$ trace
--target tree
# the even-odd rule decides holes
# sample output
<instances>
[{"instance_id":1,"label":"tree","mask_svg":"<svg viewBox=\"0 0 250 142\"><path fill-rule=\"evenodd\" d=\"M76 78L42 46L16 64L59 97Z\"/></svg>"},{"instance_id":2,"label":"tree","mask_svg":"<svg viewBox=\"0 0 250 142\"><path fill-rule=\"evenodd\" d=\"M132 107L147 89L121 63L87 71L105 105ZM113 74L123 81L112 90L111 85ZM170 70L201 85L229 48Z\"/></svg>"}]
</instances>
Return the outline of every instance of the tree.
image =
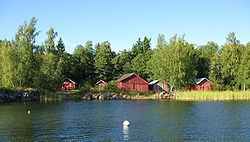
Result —
<instances>
[{"instance_id":1,"label":"tree","mask_svg":"<svg viewBox=\"0 0 250 142\"><path fill-rule=\"evenodd\" d=\"M57 36L57 32L55 32L54 28L50 27L52 28L48 28L50 29L46 32L47 36L47 39L45 41L45 49L46 53L48 53L52 52L54 55L56 53L56 49L54 41Z\"/></svg>"},{"instance_id":2,"label":"tree","mask_svg":"<svg viewBox=\"0 0 250 142\"><path fill-rule=\"evenodd\" d=\"M94 81L93 76L94 78L94 51L92 43L92 41L88 41L85 43L85 47L82 45L77 45L77 46L74 52L72 57L73 59L73 65L71 69L73 69L73 74L72 79L73 79L78 82L82 84L87 82L89 83L93 83Z\"/></svg>"},{"instance_id":3,"label":"tree","mask_svg":"<svg viewBox=\"0 0 250 142\"><path fill-rule=\"evenodd\" d=\"M250 87L250 43L247 43L245 47L242 50L241 62L239 66L239 71L237 75L237 85L240 86L241 89L245 90Z\"/></svg>"},{"instance_id":4,"label":"tree","mask_svg":"<svg viewBox=\"0 0 250 142\"><path fill-rule=\"evenodd\" d=\"M19 27L15 37L15 44L18 49L18 61L19 61L17 69L17 75L18 73L17 79L17 83L19 87L32 87L33 83L34 71L35 73L34 66L35 65L33 51L36 47L34 44L35 44L35 37L40 33L36 32L36 28L35 26L37 22L38 21L34 18L36 17L32 17L28 25L27 24L25 20L24 24Z\"/></svg>"},{"instance_id":5,"label":"tree","mask_svg":"<svg viewBox=\"0 0 250 142\"><path fill-rule=\"evenodd\" d=\"M149 74L147 66L147 62L148 62L150 58L152 53L151 46L151 39L149 39L146 37L145 36L143 41L141 41L140 37L138 40L133 46L131 53L131 60L125 64L125 71L128 72L133 72L139 75L143 78L145 79L149 79Z\"/></svg>"},{"instance_id":6,"label":"tree","mask_svg":"<svg viewBox=\"0 0 250 142\"><path fill-rule=\"evenodd\" d=\"M229 33L228 37L226 39L226 44L222 47L221 54L221 62L222 66L221 70L223 81L223 83L226 87L232 89L230 90L235 89L236 81L236 79L240 63L241 55L241 47L239 40L238 41L234 33Z\"/></svg>"},{"instance_id":7,"label":"tree","mask_svg":"<svg viewBox=\"0 0 250 142\"><path fill-rule=\"evenodd\" d=\"M170 43L166 44L165 40L163 35L159 35L161 36L158 36L158 41L157 48L155 49L153 54L149 62L148 66L149 66L152 73L151 79L159 79L166 82L170 85L171 91L175 88L178 89L182 89L185 85L192 84L193 80L196 75L195 64L194 62L195 58L195 54L194 47L193 45L188 43L184 40L184 36L177 38L176 34L173 38L170 39Z\"/></svg>"},{"instance_id":8,"label":"tree","mask_svg":"<svg viewBox=\"0 0 250 142\"><path fill-rule=\"evenodd\" d=\"M64 68L63 70L64 65L63 50L64 46L62 40L59 40L57 48L61 49L59 48L63 49L60 51L62 55L59 56L58 53L59 53L55 46L55 41L54 41L57 35L57 34L53 28L50 28L47 33L47 38L45 41L45 46L44 44L45 50L45 52L41 54L40 66L39 71L36 75L35 82L36 80L35 87L44 90L52 90L50 91L56 90L58 89L62 79L64 78L62 75Z\"/></svg>"},{"instance_id":9,"label":"tree","mask_svg":"<svg viewBox=\"0 0 250 142\"><path fill-rule=\"evenodd\" d=\"M168 80L168 74L169 74L167 69L168 67L168 59L170 59L169 54L168 55L169 50L167 48L167 44L165 40L165 38L163 34L159 34L158 37L156 48L154 50L152 56L151 54L151 59L149 60L147 64L148 68L148 72L151 72L150 79L151 80L156 80L160 79L165 81Z\"/></svg>"},{"instance_id":10,"label":"tree","mask_svg":"<svg viewBox=\"0 0 250 142\"><path fill-rule=\"evenodd\" d=\"M196 62L197 77L200 78L204 77L208 78L210 70L210 66L211 60L215 54L216 52L217 54L218 48L219 48L217 44L213 42L208 42L207 45L201 46L197 49L197 64Z\"/></svg>"},{"instance_id":11,"label":"tree","mask_svg":"<svg viewBox=\"0 0 250 142\"><path fill-rule=\"evenodd\" d=\"M223 79L221 69L222 71L222 65L221 60L220 53L214 53L216 54L212 57L210 65L209 69L210 67L209 75L209 79L212 83L212 89L217 90L222 90L223 88L222 89L223 85Z\"/></svg>"},{"instance_id":12,"label":"tree","mask_svg":"<svg viewBox=\"0 0 250 142\"><path fill-rule=\"evenodd\" d=\"M57 53L59 57L63 57L65 51L65 47L61 37L60 36L58 43L56 47L57 49Z\"/></svg>"},{"instance_id":13,"label":"tree","mask_svg":"<svg viewBox=\"0 0 250 142\"><path fill-rule=\"evenodd\" d=\"M135 44L133 44L132 50L131 50L133 58L135 58L138 54L147 52L151 51L151 39L150 39L145 36L142 42L140 37L138 40Z\"/></svg>"},{"instance_id":14,"label":"tree","mask_svg":"<svg viewBox=\"0 0 250 142\"><path fill-rule=\"evenodd\" d=\"M113 58L112 63L114 66L114 78L116 78L116 79L126 73L130 73L131 71L130 62L132 61L133 57L132 58L132 53L131 51L123 50L123 51L119 53Z\"/></svg>"},{"instance_id":15,"label":"tree","mask_svg":"<svg viewBox=\"0 0 250 142\"><path fill-rule=\"evenodd\" d=\"M98 81L100 79L107 81L109 81L113 79L113 73L114 67L112 63L112 59L115 57L115 53L111 51L110 44L108 41L104 41L106 42L98 43L95 47L95 55L94 59L95 71Z\"/></svg>"},{"instance_id":16,"label":"tree","mask_svg":"<svg viewBox=\"0 0 250 142\"><path fill-rule=\"evenodd\" d=\"M3 87L11 88L15 87L16 83L16 73L17 65L16 54L14 48L13 43L9 42L11 41L3 40L5 41L0 41L0 76L0 86Z\"/></svg>"}]
</instances>

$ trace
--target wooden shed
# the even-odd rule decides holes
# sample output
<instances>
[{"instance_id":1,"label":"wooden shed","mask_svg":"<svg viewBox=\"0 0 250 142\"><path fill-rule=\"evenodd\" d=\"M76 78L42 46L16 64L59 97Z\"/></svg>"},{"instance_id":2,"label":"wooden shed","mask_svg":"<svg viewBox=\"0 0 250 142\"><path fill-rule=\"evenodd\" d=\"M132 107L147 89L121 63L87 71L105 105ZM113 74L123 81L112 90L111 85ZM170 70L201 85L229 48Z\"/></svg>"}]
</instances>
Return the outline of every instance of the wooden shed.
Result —
<instances>
[{"instance_id":1,"label":"wooden shed","mask_svg":"<svg viewBox=\"0 0 250 142\"><path fill-rule=\"evenodd\" d=\"M168 92L168 84L164 82L157 80L153 80L155 81L151 81L149 84L149 90L155 92L164 92L162 91Z\"/></svg>"},{"instance_id":2,"label":"wooden shed","mask_svg":"<svg viewBox=\"0 0 250 142\"><path fill-rule=\"evenodd\" d=\"M193 90L198 90L196 91L201 90L206 91L211 90L211 82L206 78L195 78L194 80L195 84L193 86Z\"/></svg>"},{"instance_id":3,"label":"wooden shed","mask_svg":"<svg viewBox=\"0 0 250 142\"><path fill-rule=\"evenodd\" d=\"M122 76L122 77L117 80L117 87L122 90L130 91L134 91L147 92L148 90L148 82L143 79L139 76L134 73L128 73L130 74L126 74Z\"/></svg>"},{"instance_id":4,"label":"wooden shed","mask_svg":"<svg viewBox=\"0 0 250 142\"><path fill-rule=\"evenodd\" d=\"M100 88L106 85L107 83L105 81L102 80L98 81L95 85L98 87L96 88Z\"/></svg>"},{"instance_id":5,"label":"wooden shed","mask_svg":"<svg viewBox=\"0 0 250 142\"><path fill-rule=\"evenodd\" d=\"M71 90L76 88L76 83L70 79L68 78L66 78L66 80L65 78L61 87L61 90L67 91L65 90Z\"/></svg>"}]
</instances>

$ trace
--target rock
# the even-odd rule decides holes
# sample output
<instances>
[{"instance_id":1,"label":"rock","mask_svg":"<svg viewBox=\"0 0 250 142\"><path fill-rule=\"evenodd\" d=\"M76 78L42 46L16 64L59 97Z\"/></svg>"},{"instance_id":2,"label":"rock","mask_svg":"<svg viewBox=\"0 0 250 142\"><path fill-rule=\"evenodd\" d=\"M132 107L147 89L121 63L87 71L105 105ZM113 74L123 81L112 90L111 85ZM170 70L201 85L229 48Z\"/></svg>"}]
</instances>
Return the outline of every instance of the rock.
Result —
<instances>
[{"instance_id":1,"label":"rock","mask_svg":"<svg viewBox=\"0 0 250 142\"><path fill-rule=\"evenodd\" d=\"M97 100L99 98L100 94L93 94L93 99Z\"/></svg>"},{"instance_id":2,"label":"rock","mask_svg":"<svg viewBox=\"0 0 250 142\"><path fill-rule=\"evenodd\" d=\"M39 92L35 91L15 91L7 89L0 89L0 102L12 102L29 101L39 101L40 99L40 97Z\"/></svg>"},{"instance_id":3,"label":"rock","mask_svg":"<svg viewBox=\"0 0 250 142\"><path fill-rule=\"evenodd\" d=\"M121 98L116 94L112 96L114 100L119 100Z\"/></svg>"},{"instance_id":4,"label":"rock","mask_svg":"<svg viewBox=\"0 0 250 142\"><path fill-rule=\"evenodd\" d=\"M102 94L101 94L98 99L99 100L105 100L107 98L106 95Z\"/></svg>"},{"instance_id":5,"label":"rock","mask_svg":"<svg viewBox=\"0 0 250 142\"><path fill-rule=\"evenodd\" d=\"M83 98L83 99L88 100L92 100L93 97L92 94L86 94Z\"/></svg>"}]
</instances>

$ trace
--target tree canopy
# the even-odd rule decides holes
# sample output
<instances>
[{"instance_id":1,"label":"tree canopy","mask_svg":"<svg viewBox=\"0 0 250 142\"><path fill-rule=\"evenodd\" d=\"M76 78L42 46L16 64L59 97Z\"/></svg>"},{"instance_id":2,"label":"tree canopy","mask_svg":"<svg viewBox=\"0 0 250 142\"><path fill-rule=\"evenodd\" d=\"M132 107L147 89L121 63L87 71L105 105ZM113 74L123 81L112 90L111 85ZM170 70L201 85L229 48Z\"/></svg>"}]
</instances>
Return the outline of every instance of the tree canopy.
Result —
<instances>
[{"instance_id":1,"label":"tree canopy","mask_svg":"<svg viewBox=\"0 0 250 142\"><path fill-rule=\"evenodd\" d=\"M183 35L179 36L175 35L167 42L163 33L158 36L156 48L151 46L151 38L146 36L137 40L129 50L124 50L118 53L112 51L112 46L109 40L94 44L92 41L88 41L84 44L77 45L72 55L65 51L65 47L63 40L54 28L49 28L46 33L47 37L41 45L36 45L36 38L39 34L36 29L37 20L33 16L27 24L26 20L18 29L14 39L10 41L5 39L0 41L0 87L15 88L19 87L28 88L33 88L43 90L59 90L62 82L66 77L70 78L82 86L86 84L93 84L101 79L107 81L115 80L124 74L133 72L139 75L144 79L148 81L156 80L161 80L168 83L171 89L181 90L186 86L194 84L194 78L207 77L212 83L212 88L216 90L243 90L250 89L250 42L245 45L240 43L234 32L229 33L225 39L225 44L221 46L211 40L207 44L198 46L186 41Z\"/></svg>"}]
</instances>

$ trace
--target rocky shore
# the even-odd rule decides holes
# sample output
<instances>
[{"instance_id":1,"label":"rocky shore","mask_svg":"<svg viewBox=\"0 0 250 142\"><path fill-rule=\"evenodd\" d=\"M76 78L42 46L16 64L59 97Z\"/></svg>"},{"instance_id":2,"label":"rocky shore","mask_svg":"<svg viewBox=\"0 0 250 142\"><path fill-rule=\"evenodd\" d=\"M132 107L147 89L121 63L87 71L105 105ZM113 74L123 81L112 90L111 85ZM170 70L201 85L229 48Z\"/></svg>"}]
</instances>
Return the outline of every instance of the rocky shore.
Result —
<instances>
[{"instance_id":1,"label":"rocky shore","mask_svg":"<svg viewBox=\"0 0 250 142\"><path fill-rule=\"evenodd\" d=\"M35 101L39 101L39 93L36 91L15 91L8 89L0 89L0 103L9 102L22 102Z\"/></svg>"},{"instance_id":2,"label":"rocky shore","mask_svg":"<svg viewBox=\"0 0 250 142\"><path fill-rule=\"evenodd\" d=\"M89 93L87 94L80 99L85 100L121 100L126 99L126 96L122 96L121 94L111 93L101 93L93 94Z\"/></svg>"},{"instance_id":3,"label":"rocky shore","mask_svg":"<svg viewBox=\"0 0 250 142\"><path fill-rule=\"evenodd\" d=\"M143 95L138 95L140 94L134 95L130 95L118 93L88 93L84 95L77 95L64 93L56 94L51 94L39 95L41 94L37 91L33 91L29 90L18 91L7 89L0 89L0 103L13 102L21 102L40 101L61 101L66 100L64 101L71 100L132 100L159 99L174 99L173 95L167 94L163 94Z\"/></svg>"}]
</instances>

